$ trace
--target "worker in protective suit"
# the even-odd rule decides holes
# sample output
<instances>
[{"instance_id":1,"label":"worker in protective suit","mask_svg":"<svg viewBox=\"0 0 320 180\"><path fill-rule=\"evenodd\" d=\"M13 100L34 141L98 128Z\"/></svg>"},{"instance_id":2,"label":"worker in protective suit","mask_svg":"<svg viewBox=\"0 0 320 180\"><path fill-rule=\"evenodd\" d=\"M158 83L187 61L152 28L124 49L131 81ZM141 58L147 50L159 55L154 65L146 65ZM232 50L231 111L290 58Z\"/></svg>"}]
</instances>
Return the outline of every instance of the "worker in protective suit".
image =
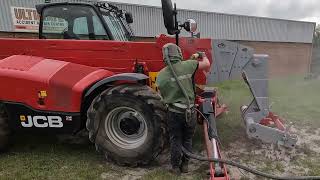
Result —
<instances>
[{"instance_id":1,"label":"worker in protective suit","mask_svg":"<svg viewBox=\"0 0 320 180\"><path fill-rule=\"evenodd\" d=\"M184 61L181 50L178 46L172 43L168 43L163 48L163 56L166 67L159 72L156 82L163 100L167 107L168 111L168 123L170 142L171 163L172 167L171 172L177 175L188 172L188 158L182 154L181 146L184 146L187 150L192 151L192 138L194 134L196 123L196 112L193 110L195 98L195 86L194 77L197 70L203 70L210 67L210 63L204 52L199 52L192 55L190 60Z\"/></svg>"}]
</instances>

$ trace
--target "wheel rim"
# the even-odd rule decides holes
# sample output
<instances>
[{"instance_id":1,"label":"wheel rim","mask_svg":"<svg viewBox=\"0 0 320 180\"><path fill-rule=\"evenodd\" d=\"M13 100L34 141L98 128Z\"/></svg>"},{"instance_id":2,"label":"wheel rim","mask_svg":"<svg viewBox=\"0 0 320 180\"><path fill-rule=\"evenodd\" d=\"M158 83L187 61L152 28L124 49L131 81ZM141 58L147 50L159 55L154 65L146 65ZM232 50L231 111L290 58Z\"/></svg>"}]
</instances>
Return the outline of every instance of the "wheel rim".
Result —
<instances>
[{"instance_id":1,"label":"wheel rim","mask_svg":"<svg viewBox=\"0 0 320 180\"><path fill-rule=\"evenodd\" d=\"M147 124L145 118L139 112L132 108L126 107L118 107L109 112L105 120L105 128L106 134L110 141L114 144L124 149L134 149L142 145L145 141L148 133L147 128Z\"/></svg>"}]
</instances>

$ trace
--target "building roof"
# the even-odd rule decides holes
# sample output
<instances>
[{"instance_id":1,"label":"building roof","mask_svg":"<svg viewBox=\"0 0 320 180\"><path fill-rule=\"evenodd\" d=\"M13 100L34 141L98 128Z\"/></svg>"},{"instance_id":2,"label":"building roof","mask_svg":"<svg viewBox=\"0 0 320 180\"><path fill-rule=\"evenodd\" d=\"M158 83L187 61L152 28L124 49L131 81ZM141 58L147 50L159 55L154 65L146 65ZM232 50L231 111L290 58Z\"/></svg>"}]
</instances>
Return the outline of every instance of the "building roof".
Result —
<instances>
[{"instance_id":1,"label":"building roof","mask_svg":"<svg viewBox=\"0 0 320 180\"><path fill-rule=\"evenodd\" d=\"M178 18L181 22L188 18L194 18L198 23L198 29L202 36L200 37L218 39L237 40L254 41L279 42L312 43L313 38L313 34L316 24L311 22L307 22L270 18L249 16L200 11L180 9L178 13ZM136 36L147 37L153 37L162 33L166 33L166 29L164 28L162 16L162 11L160 7L132 4L111 2L114 4L123 9L132 13L134 17L134 22L132 26ZM13 31L13 26L10 6L20 7L34 7L35 4L44 3L45 0L0 0L0 31ZM52 2L65 2L66 0L52 0ZM83 0L68 0L70 2L80 2ZM185 31L182 35L189 36Z\"/></svg>"}]
</instances>

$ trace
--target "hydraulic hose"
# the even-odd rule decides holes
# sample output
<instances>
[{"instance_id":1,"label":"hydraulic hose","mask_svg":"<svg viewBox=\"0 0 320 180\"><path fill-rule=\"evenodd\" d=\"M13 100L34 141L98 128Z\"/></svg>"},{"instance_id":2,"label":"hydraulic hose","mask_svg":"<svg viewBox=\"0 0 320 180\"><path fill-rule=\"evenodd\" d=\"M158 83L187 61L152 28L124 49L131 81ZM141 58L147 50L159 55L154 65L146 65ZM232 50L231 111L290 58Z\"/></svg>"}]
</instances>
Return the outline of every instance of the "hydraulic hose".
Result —
<instances>
[{"instance_id":1,"label":"hydraulic hose","mask_svg":"<svg viewBox=\"0 0 320 180\"><path fill-rule=\"evenodd\" d=\"M233 161L215 158L209 158L194 154L189 151L182 146L182 150L185 155L192 159L203 161L213 162L226 164L232 166L237 167L246 171L253 174L263 177L271 179L282 180L320 180L320 176L297 176L281 177L273 175L268 174L257 170L252 168Z\"/></svg>"}]
</instances>

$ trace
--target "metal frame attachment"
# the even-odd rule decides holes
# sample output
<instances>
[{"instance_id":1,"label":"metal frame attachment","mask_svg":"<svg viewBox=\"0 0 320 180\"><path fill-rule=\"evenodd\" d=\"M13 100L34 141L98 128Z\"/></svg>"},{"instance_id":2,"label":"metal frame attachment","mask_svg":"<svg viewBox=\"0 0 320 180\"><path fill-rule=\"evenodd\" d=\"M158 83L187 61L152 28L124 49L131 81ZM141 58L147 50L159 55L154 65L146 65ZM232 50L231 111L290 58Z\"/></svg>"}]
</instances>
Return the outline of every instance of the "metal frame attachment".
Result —
<instances>
[{"instance_id":1,"label":"metal frame attachment","mask_svg":"<svg viewBox=\"0 0 320 180\"><path fill-rule=\"evenodd\" d=\"M208 84L212 84L232 79L239 79L241 76L247 84L251 92L253 99L251 103L247 106L242 106L241 109L242 116L246 127L246 131L249 138L259 139L267 143L273 143L285 146L286 147L294 147L297 141L297 137L288 133L288 128L285 128L284 123L281 119L270 111L268 91L268 55L254 54L254 49L236 43L223 40L215 40L212 45L213 46L214 62L214 66L211 67L211 70L208 74L207 78Z\"/></svg>"}]
</instances>

